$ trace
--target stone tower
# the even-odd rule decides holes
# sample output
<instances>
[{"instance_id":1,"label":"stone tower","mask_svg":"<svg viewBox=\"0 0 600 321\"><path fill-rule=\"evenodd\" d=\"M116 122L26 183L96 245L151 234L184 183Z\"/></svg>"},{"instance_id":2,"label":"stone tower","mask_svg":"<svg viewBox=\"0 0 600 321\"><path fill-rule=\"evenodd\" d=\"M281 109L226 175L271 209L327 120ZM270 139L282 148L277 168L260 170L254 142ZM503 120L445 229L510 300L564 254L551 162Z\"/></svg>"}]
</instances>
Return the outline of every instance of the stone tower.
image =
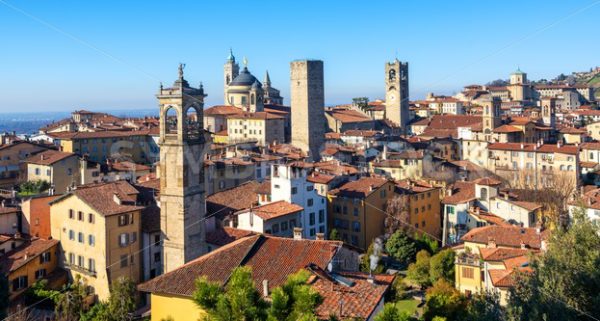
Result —
<instances>
[{"instance_id":1,"label":"stone tower","mask_svg":"<svg viewBox=\"0 0 600 321\"><path fill-rule=\"evenodd\" d=\"M232 52L232 49L230 49L230 53L224 66L224 105L231 105L228 100L227 94L227 90L229 83L239 75L239 66L235 59L235 57Z\"/></svg>"},{"instance_id":2,"label":"stone tower","mask_svg":"<svg viewBox=\"0 0 600 321\"><path fill-rule=\"evenodd\" d=\"M556 98L552 97L541 97L541 112L542 116L543 124L552 128L556 128Z\"/></svg>"},{"instance_id":3,"label":"stone tower","mask_svg":"<svg viewBox=\"0 0 600 321\"><path fill-rule=\"evenodd\" d=\"M409 120L409 84L408 63L403 63L396 59L392 62L385 63L385 85L386 95L385 110L387 119L400 126L403 132L407 133L407 124Z\"/></svg>"},{"instance_id":4,"label":"stone tower","mask_svg":"<svg viewBox=\"0 0 600 321\"><path fill-rule=\"evenodd\" d=\"M205 192L203 166L205 148L208 144L203 129L203 119L204 91L201 84L199 88L192 88L183 77L183 65L180 65L178 79L170 89L161 87L157 96L160 109L160 186L161 228L163 239L163 272L169 272L194 259L205 253L205 233L204 229L205 203Z\"/></svg>"},{"instance_id":5,"label":"stone tower","mask_svg":"<svg viewBox=\"0 0 600 321\"><path fill-rule=\"evenodd\" d=\"M326 124L324 112L324 84L323 61L317 60L298 60L290 63L291 85L291 111L292 145L299 148L308 153L309 157L315 161L320 159L320 149L324 147L325 141L325 132Z\"/></svg>"},{"instance_id":6,"label":"stone tower","mask_svg":"<svg viewBox=\"0 0 600 321\"><path fill-rule=\"evenodd\" d=\"M487 139L492 134L494 129L500 126L502 121L500 113L501 109L501 101L499 97L492 97L488 100L483 102L483 112L482 116L483 126L483 131Z\"/></svg>"}]
</instances>

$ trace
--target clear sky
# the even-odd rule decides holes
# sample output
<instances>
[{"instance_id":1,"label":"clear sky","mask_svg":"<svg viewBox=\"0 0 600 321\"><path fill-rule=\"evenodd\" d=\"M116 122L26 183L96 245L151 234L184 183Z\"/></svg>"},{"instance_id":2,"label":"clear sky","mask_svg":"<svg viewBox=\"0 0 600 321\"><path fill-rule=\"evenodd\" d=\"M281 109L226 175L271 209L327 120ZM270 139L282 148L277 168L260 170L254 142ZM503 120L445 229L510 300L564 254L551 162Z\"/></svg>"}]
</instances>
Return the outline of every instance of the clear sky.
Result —
<instances>
[{"instance_id":1,"label":"clear sky","mask_svg":"<svg viewBox=\"0 0 600 321\"><path fill-rule=\"evenodd\" d=\"M222 103L223 64L231 46L239 61L246 55L250 71L261 80L268 68L273 84L289 102L289 61L301 58L321 59L325 62L326 104L349 102L352 97L363 96L375 99L383 96L383 63L396 57L410 63L410 83L411 99L422 98L426 92L453 94L464 85L508 77L518 66L533 79L553 77L562 72L581 71L600 64L600 0L538 1L355 1L351 0L253 1L40 1L0 0L0 93L0 112L68 110L83 108L98 110L156 107L155 94L161 81L170 85L176 77L178 62L187 63L186 78L194 85L204 81L208 106Z\"/></svg>"}]
</instances>

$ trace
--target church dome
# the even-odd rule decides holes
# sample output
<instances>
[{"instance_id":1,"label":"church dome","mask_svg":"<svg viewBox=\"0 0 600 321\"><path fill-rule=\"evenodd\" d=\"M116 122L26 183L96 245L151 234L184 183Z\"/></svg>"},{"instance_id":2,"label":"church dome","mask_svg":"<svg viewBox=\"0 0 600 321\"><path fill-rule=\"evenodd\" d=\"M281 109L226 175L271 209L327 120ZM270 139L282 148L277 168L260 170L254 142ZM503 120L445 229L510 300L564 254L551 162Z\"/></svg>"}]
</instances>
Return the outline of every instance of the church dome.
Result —
<instances>
[{"instance_id":1,"label":"church dome","mask_svg":"<svg viewBox=\"0 0 600 321\"><path fill-rule=\"evenodd\" d=\"M258 79L251 74L246 67L245 67L234 80L229 83L229 86L252 86L255 82L259 82L257 83L262 86L262 85L258 80Z\"/></svg>"}]
</instances>

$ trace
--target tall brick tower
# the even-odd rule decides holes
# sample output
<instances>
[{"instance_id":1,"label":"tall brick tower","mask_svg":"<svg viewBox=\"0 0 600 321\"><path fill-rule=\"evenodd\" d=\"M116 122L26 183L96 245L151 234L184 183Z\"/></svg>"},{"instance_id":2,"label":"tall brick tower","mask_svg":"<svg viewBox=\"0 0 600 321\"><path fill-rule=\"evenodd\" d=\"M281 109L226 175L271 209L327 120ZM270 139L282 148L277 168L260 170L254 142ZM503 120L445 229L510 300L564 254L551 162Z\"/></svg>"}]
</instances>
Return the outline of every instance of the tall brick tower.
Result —
<instances>
[{"instance_id":1,"label":"tall brick tower","mask_svg":"<svg viewBox=\"0 0 600 321\"><path fill-rule=\"evenodd\" d=\"M324 112L324 84L323 61L317 60L297 60L290 63L291 75L291 111L292 145L299 148L308 153L311 159L315 161L320 159L320 149L325 145L325 134L326 124Z\"/></svg>"},{"instance_id":2,"label":"tall brick tower","mask_svg":"<svg viewBox=\"0 0 600 321\"><path fill-rule=\"evenodd\" d=\"M386 118L401 127L403 132L407 133L407 124L409 121L409 90L408 67L408 63L403 63L397 59L392 62L385 63L385 80L386 100L385 104Z\"/></svg>"},{"instance_id":3,"label":"tall brick tower","mask_svg":"<svg viewBox=\"0 0 600 321\"><path fill-rule=\"evenodd\" d=\"M205 235L203 218L205 217L205 193L203 167L206 139L203 128L203 109L204 91L201 85L197 88L192 88L183 77L183 65L179 66L179 77L171 88L165 88L161 87L157 97L160 109L160 183L161 231L163 235L163 272L169 272L194 259L205 253Z\"/></svg>"}]
</instances>

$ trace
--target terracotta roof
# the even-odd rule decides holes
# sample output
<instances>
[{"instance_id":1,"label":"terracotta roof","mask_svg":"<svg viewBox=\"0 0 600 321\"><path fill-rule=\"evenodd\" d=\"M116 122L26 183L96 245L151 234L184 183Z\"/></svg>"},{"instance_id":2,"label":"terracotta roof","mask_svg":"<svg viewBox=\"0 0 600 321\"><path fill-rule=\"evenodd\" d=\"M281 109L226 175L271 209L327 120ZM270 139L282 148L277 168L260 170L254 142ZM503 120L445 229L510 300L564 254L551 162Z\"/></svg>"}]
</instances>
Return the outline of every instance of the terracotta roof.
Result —
<instances>
[{"instance_id":1,"label":"terracotta roof","mask_svg":"<svg viewBox=\"0 0 600 321\"><path fill-rule=\"evenodd\" d=\"M239 214L246 212L250 212L264 220L268 220L281 217L287 215L294 214L303 210L304 208L299 205L287 202L287 201L282 200L251 208L238 213Z\"/></svg>"},{"instance_id":2,"label":"terracotta roof","mask_svg":"<svg viewBox=\"0 0 600 321\"><path fill-rule=\"evenodd\" d=\"M380 160L378 161L372 162L372 166L375 167L394 168L402 168L403 160Z\"/></svg>"},{"instance_id":3,"label":"terracotta roof","mask_svg":"<svg viewBox=\"0 0 600 321\"><path fill-rule=\"evenodd\" d=\"M342 136L352 136L369 137L373 137L379 134L381 134L380 132L372 130L348 130L344 132L343 131Z\"/></svg>"},{"instance_id":4,"label":"terracotta roof","mask_svg":"<svg viewBox=\"0 0 600 321\"><path fill-rule=\"evenodd\" d=\"M591 161L591 162L580 161L580 166L583 168L594 168L600 165L599 163Z\"/></svg>"},{"instance_id":5,"label":"terracotta roof","mask_svg":"<svg viewBox=\"0 0 600 321\"><path fill-rule=\"evenodd\" d=\"M284 119L284 117L275 114L264 112L242 112L244 113L228 115L228 118L233 119L259 119L263 120L274 119Z\"/></svg>"},{"instance_id":6,"label":"terracotta roof","mask_svg":"<svg viewBox=\"0 0 600 321\"><path fill-rule=\"evenodd\" d=\"M480 127L482 123L482 116L464 115L452 115L446 114L444 115L435 115L431 118L431 122L420 136L433 137L449 137L458 138L458 127L470 127L468 128Z\"/></svg>"},{"instance_id":7,"label":"terracotta roof","mask_svg":"<svg viewBox=\"0 0 600 321\"><path fill-rule=\"evenodd\" d=\"M52 137L57 139L72 140L84 139L105 138L114 138L136 136L147 136L151 134L151 130L147 129L141 130L124 130L118 131L112 130L93 132L68 132L48 133L48 135Z\"/></svg>"},{"instance_id":8,"label":"terracotta roof","mask_svg":"<svg viewBox=\"0 0 600 321\"><path fill-rule=\"evenodd\" d=\"M106 216L144 209L144 207L136 205L137 196L140 192L126 181L116 181L114 182L91 184L78 186L76 190L62 196L50 203L52 204L57 203L71 196L76 196L101 214Z\"/></svg>"},{"instance_id":9,"label":"terracotta roof","mask_svg":"<svg viewBox=\"0 0 600 321\"><path fill-rule=\"evenodd\" d=\"M223 116L243 113L243 110L234 106L218 105L205 109L204 108L203 114L204 116L223 115Z\"/></svg>"},{"instance_id":10,"label":"terracotta roof","mask_svg":"<svg viewBox=\"0 0 600 321\"><path fill-rule=\"evenodd\" d=\"M337 176L316 172L313 171L310 175L307 176L307 181L309 182L321 184L327 184L333 180Z\"/></svg>"},{"instance_id":11,"label":"terracotta roof","mask_svg":"<svg viewBox=\"0 0 600 321\"><path fill-rule=\"evenodd\" d=\"M75 157L78 155L71 153L58 151L56 150L46 150L29 157L23 161L32 164L43 165L48 166L67 158L75 156Z\"/></svg>"},{"instance_id":12,"label":"terracotta roof","mask_svg":"<svg viewBox=\"0 0 600 321\"><path fill-rule=\"evenodd\" d=\"M454 204L454 205L468 202L476 199L475 194L475 183L466 181L465 182L461 181L458 181L453 184L452 189L452 194L445 197L442 202L445 204Z\"/></svg>"},{"instance_id":13,"label":"terracotta roof","mask_svg":"<svg viewBox=\"0 0 600 321\"><path fill-rule=\"evenodd\" d=\"M308 268L314 277L309 278L309 283L320 295L323 300L316 308L315 313L319 320L326 320L333 316L343 320L352 319L369 320L393 282L395 277L394 275L375 275L373 278L374 282L369 282L369 276L367 273L353 272L330 273L318 268ZM346 284L342 284L336 280L338 276L344 278Z\"/></svg>"},{"instance_id":14,"label":"terracotta roof","mask_svg":"<svg viewBox=\"0 0 600 321\"><path fill-rule=\"evenodd\" d=\"M217 228L213 231L206 233L206 242L210 244L215 245L220 247L233 242L239 239L256 234L255 232L234 228L225 226L227 227Z\"/></svg>"},{"instance_id":15,"label":"terracotta roof","mask_svg":"<svg viewBox=\"0 0 600 321\"><path fill-rule=\"evenodd\" d=\"M342 242L334 241L299 240L275 237L261 234L244 237L192 261L175 270L157 277L138 286L139 291L191 297L195 289L195 280L201 276L206 276L209 281L216 282L222 285L226 284L234 268L241 266L248 266L252 268L254 282L257 289L262 293L263 280L267 280L270 290L286 282L287 277L312 263L323 269L327 268Z\"/></svg>"},{"instance_id":16,"label":"terracotta roof","mask_svg":"<svg viewBox=\"0 0 600 321\"><path fill-rule=\"evenodd\" d=\"M509 200L508 202L523 208L529 210L529 211L533 211L542 207L542 205L538 203L533 202L521 201L517 201Z\"/></svg>"},{"instance_id":17,"label":"terracotta roof","mask_svg":"<svg viewBox=\"0 0 600 321\"><path fill-rule=\"evenodd\" d=\"M507 259L527 255L530 251L525 249L505 248L479 248L480 253L483 260L490 261L503 261Z\"/></svg>"},{"instance_id":18,"label":"terracotta roof","mask_svg":"<svg viewBox=\"0 0 600 321\"><path fill-rule=\"evenodd\" d=\"M383 178L375 177L363 177L357 180L349 182L336 189L329 192L333 195L355 198L362 198L366 197L379 188L385 184L389 180Z\"/></svg>"},{"instance_id":19,"label":"terracotta roof","mask_svg":"<svg viewBox=\"0 0 600 321\"><path fill-rule=\"evenodd\" d=\"M38 238L38 239L27 240L23 244L8 252L0 257L0 272L4 275L16 270L32 260L39 260L38 256L47 251L58 244L58 240L53 239L47 240ZM56 253L52 253L52 255L56 255Z\"/></svg>"},{"instance_id":20,"label":"terracotta roof","mask_svg":"<svg viewBox=\"0 0 600 321\"><path fill-rule=\"evenodd\" d=\"M21 211L20 210L18 207L10 207L0 206L0 215L9 214L17 213Z\"/></svg>"},{"instance_id":21,"label":"terracotta roof","mask_svg":"<svg viewBox=\"0 0 600 321\"><path fill-rule=\"evenodd\" d=\"M582 128L567 127L563 127L560 131L560 133L567 134L573 134L578 135L587 134L587 130L586 130Z\"/></svg>"},{"instance_id":22,"label":"terracotta roof","mask_svg":"<svg viewBox=\"0 0 600 321\"><path fill-rule=\"evenodd\" d=\"M495 241L497 246L506 247L521 248L521 244L523 243L532 249L540 249L542 240L547 236L548 232L544 231L539 234L535 228L524 228L515 226L499 225L492 225L476 228L471 230L461 238L462 241L467 242L472 242L482 244L487 244L491 240Z\"/></svg>"},{"instance_id":23,"label":"terracotta roof","mask_svg":"<svg viewBox=\"0 0 600 321\"><path fill-rule=\"evenodd\" d=\"M349 109L331 109L326 111L330 116L343 123L369 122L373 120L365 115L357 111Z\"/></svg>"},{"instance_id":24,"label":"terracotta roof","mask_svg":"<svg viewBox=\"0 0 600 321\"><path fill-rule=\"evenodd\" d=\"M434 187L426 182L422 181L406 179L402 180L400 180L395 182L397 187L409 193L421 193L431 191L436 189L436 187Z\"/></svg>"},{"instance_id":25,"label":"terracotta roof","mask_svg":"<svg viewBox=\"0 0 600 321\"><path fill-rule=\"evenodd\" d=\"M237 211L250 208L258 203L258 190L262 183L253 180L241 184L235 187L209 195L206 199L206 202L219 207L227 207L234 211ZM270 181L268 181L270 187Z\"/></svg>"},{"instance_id":26,"label":"terracotta roof","mask_svg":"<svg viewBox=\"0 0 600 321\"><path fill-rule=\"evenodd\" d=\"M496 128L494 128L493 132L498 133L507 133L518 132L522 132L523 130L514 126L508 125L503 125Z\"/></svg>"},{"instance_id":27,"label":"terracotta roof","mask_svg":"<svg viewBox=\"0 0 600 321\"><path fill-rule=\"evenodd\" d=\"M582 149L593 150L600 150L600 142L585 142L587 143L583 143L580 145Z\"/></svg>"},{"instance_id":28,"label":"terracotta roof","mask_svg":"<svg viewBox=\"0 0 600 321\"><path fill-rule=\"evenodd\" d=\"M561 145L560 147L555 144L544 144L539 147L533 143L493 143L488 145L488 150L499 150L522 151L533 152L535 151L543 153L558 153L576 155L579 151L579 147L575 145Z\"/></svg>"},{"instance_id":29,"label":"terracotta roof","mask_svg":"<svg viewBox=\"0 0 600 321\"><path fill-rule=\"evenodd\" d=\"M600 210L600 188L593 186L584 186L584 194L582 195L580 200L572 201L571 200L570 204L575 206L579 206L581 205L587 208L593 209Z\"/></svg>"},{"instance_id":30,"label":"terracotta roof","mask_svg":"<svg viewBox=\"0 0 600 321\"><path fill-rule=\"evenodd\" d=\"M482 178L481 178L474 180L474 183L478 185L489 186L496 186L501 184L502 182L496 179L488 177L484 177Z\"/></svg>"}]
</instances>

